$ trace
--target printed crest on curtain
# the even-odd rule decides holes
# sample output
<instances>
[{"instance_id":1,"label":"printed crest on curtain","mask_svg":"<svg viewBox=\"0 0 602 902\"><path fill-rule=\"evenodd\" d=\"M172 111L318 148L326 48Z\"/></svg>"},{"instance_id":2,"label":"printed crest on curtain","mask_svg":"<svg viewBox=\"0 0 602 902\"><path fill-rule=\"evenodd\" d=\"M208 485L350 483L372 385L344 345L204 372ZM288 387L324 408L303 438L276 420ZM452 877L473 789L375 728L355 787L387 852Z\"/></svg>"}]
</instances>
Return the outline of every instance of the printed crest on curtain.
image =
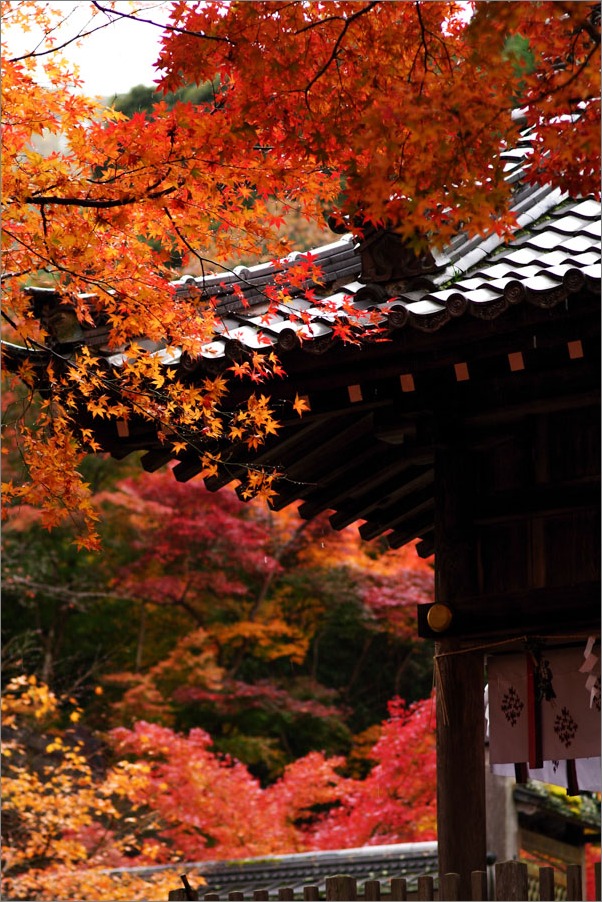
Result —
<instances>
[{"instance_id":1,"label":"printed crest on curtain","mask_svg":"<svg viewBox=\"0 0 602 902\"><path fill-rule=\"evenodd\" d=\"M555 762L570 759L592 758L600 755L600 658L592 654L592 645L588 643L586 656L582 648L542 649L535 655L531 652L493 655L488 658L488 683L490 764L529 762L536 738L543 760Z\"/></svg>"}]
</instances>

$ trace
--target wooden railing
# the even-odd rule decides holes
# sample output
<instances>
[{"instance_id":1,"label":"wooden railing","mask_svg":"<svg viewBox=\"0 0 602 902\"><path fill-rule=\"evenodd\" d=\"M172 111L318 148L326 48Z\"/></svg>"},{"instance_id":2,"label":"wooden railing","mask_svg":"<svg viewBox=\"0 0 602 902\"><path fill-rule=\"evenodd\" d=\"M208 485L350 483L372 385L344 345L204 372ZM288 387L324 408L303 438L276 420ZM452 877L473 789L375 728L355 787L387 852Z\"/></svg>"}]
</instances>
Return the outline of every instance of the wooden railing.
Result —
<instances>
[{"instance_id":1,"label":"wooden railing","mask_svg":"<svg viewBox=\"0 0 602 902\"><path fill-rule=\"evenodd\" d=\"M310 900L331 900L335 902L354 902L358 900L426 900L439 900L443 902L461 902L459 874L451 873L436 878L430 875L419 876L410 891L407 878L394 878L384 881L372 879L361 882L345 874L327 877L323 888L313 883L299 887L282 887L271 891L259 888L248 892L230 891L223 895L191 887L186 877L182 878L184 887L169 892L169 900ZM486 871L474 871L471 876L471 897L466 902L491 899L500 902L513 902L517 900L548 900L565 899L569 902L580 902L585 899L581 865L569 865L561 883L557 882L553 867L539 867L538 887L534 888L529 876L527 864L519 861L496 862L491 888ZM600 875L600 863L595 863L596 900L601 900Z\"/></svg>"}]
</instances>

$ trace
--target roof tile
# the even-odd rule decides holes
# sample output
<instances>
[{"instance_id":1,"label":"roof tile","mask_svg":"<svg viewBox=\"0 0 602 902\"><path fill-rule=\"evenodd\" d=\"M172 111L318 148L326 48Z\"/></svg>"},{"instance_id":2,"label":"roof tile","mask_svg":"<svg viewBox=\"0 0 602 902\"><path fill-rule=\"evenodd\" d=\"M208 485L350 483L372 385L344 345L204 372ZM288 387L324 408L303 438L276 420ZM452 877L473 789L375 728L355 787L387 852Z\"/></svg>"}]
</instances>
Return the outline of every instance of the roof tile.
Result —
<instances>
[{"instance_id":1,"label":"roof tile","mask_svg":"<svg viewBox=\"0 0 602 902\"><path fill-rule=\"evenodd\" d=\"M601 212L600 209L600 203L591 198L588 198L579 202L573 207L572 212L576 215L588 218L599 220Z\"/></svg>"},{"instance_id":2,"label":"roof tile","mask_svg":"<svg viewBox=\"0 0 602 902\"><path fill-rule=\"evenodd\" d=\"M559 232L564 234L573 235L584 230L584 223L583 218L569 214L557 219L552 219L551 221L542 223L540 226L535 226L535 230L551 229L553 231Z\"/></svg>"}]
</instances>

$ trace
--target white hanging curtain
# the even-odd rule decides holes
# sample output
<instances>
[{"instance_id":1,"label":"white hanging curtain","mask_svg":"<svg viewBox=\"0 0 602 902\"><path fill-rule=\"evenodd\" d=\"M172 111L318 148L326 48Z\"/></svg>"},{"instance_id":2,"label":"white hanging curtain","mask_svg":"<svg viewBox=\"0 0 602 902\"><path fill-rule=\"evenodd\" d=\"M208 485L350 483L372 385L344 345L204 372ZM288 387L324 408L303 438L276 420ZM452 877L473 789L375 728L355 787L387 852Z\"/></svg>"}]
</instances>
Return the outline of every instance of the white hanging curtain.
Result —
<instances>
[{"instance_id":1,"label":"white hanging curtain","mask_svg":"<svg viewBox=\"0 0 602 902\"><path fill-rule=\"evenodd\" d=\"M600 700L600 657L593 650L599 648L592 637L585 647L555 648L533 648L518 654L496 654L488 657L488 688L487 693L490 764L494 773L514 776L516 765L523 765L523 772L533 779L564 786L574 791L585 790L599 792L602 787L600 767L601 735Z\"/></svg>"}]
</instances>

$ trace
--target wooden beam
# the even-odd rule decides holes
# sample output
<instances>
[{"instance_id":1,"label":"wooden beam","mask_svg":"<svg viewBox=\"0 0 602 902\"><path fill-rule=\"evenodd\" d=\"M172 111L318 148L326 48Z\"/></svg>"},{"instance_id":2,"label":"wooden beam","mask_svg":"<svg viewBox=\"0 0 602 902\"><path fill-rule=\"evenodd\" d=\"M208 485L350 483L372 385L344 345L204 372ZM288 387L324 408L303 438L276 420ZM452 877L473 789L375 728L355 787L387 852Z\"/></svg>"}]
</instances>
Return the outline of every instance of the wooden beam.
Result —
<instances>
[{"instance_id":1,"label":"wooden beam","mask_svg":"<svg viewBox=\"0 0 602 902\"><path fill-rule=\"evenodd\" d=\"M475 523L479 525L510 521L520 518L531 519L536 516L582 511L588 509L600 509L600 478L592 478L584 482L565 485L547 485L528 487L518 492L504 492L486 499L482 508L475 511Z\"/></svg>"},{"instance_id":2,"label":"wooden beam","mask_svg":"<svg viewBox=\"0 0 602 902\"><path fill-rule=\"evenodd\" d=\"M359 528L360 534L363 539L370 540L390 529L399 530L403 525L421 518L426 515L433 523L435 505L432 486L428 487L403 499L398 508L376 515L377 519L373 522L369 521Z\"/></svg>"},{"instance_id":3,"label":"wooden beam","mask_svg":"<svg viewBox=\"0 0 602 902\"><path fill-rule=\"evenodd\" d=\"M357 414L346 411L341 417L323 414L285 424L285 433L274 437L270 436L263 447L257 452L250 451L243 443L229 445L230 458L228 464L228 472L206 479L205 484L210 491L216 491L233 480L243 478L248 471L248 466L286 466L288 462L302 458L305 452L310 452L328 437L344 428L349 424L357 421Z\"/></svg>"},{"instance_id":4,"label":"wooden beam","mask_svg":"<svg viewBox=\"0 0 602 902\"><path fill-rule=\"evenodd\" d=\"M394 530L386 536L389 546L394 549L401 547L410 541L415 538L423 538L433 535L434 531L434 515L432 510L428 509L416 515L402 527Z\"/></svg>"},{"instance_id":5,"label":"wooden beam","mask_svg":"<svg viewBox=\"0 0 602 902\"><path fill-rule=\"evenodd\" d=\"M376 503L381 499L383 490L382 486L390 481L403 479L404 474L409 473L412 477L418 473L420 467L432 467L434 453L427 447L415 447L383 446L377 443L373 447L373 453L369 459L365 459L339 455L340 463L336 470L332 470L327 484L323 485L317 498L311 498L300 507L299 512L303 518L309 519L326 510L340 510L344 514L344 505L347 498L364 493L369 493L368 504L372 500Z\"/></svg>"},{"instance_id":6,"label":"wooden beam","mask_svg":"<svg viewBox=\"0 0 602 902\"><path fill-rule=\"evenodd\" d=\"M150 450L141 457L140 462L143 468L147 472L155 472L175 457L174 453L169 450Z\"/></svg>"},{"instance_id":7,"label":"wooden beam","mask_svg":"<svg viewBox=\"0 0 602 902\"><path fill-rule=\"evenodd\" d=\"M423 536L420 542L416 546L416 551L419 557L424 559L432 556L435 552L434 537L434 529Z\"/></svg>"},{"instance_id":8,"label":"wooden beam","mask_svg":"<svg viewBox=\"0 0 602 902\"><path fill-rule=\"evenodd\" d=\"M335 529L339 530L360 519L368 520L384 524L379 532L395 526L412 513L415 508L433 499L434 472L431 468L408 467L394 472L383 468L370 479L365 480L361 493L356 493L353 486L349 487L350 500L342 502L340 511L330 517L330 523ZM391 478L383 479L384 474Z\"/></svg>"},{"instance_id":9,"label":"wooden beam","mask_svg":"<svg viewBox=\"0 0 602 902\"><path fill-rule=\"evenodd\" d=\"M323 481L324 477L330 479L341 461L350 460L355 463L357 457L364 458L372 455L374 446L372 415L365 413L348 425L343 421L337 428L336 421L330 424L328 430L319 441L314 441L309 449L297 448L293 459L287 464L283 456L274 456L274 462L285 470L286 477L291 480L312 484ZM289 503L286 491L281 490L278 497L274 501L274 508L278 510ZM352 449L346 456L343 449Z\"/></svg>"},{"instance_id":10,"label":"wooden beam","mask_svg":"<svg viewBox=\"0 0 602 902\"><path fill-rule=\"evenodd\" d=\"M489 594L467 595L449 603L453 616L451 624L445 632L445 637L467 638L493 642L497 639L585 630L597 633L600 627L600 581L594 580L575 585L551 586L493 595ZM431 630L426 620L431 604L417 605L418 635L426 639L441 639L442 635Z\"/></svg>"},{"instance_id":11,"label":"wooden beam","mask_svg":"<svg viewBox=\"0 0 602 902\"><path fill-rule=\"evenodd\" d=\"M518 419L544 413L550 413L589 407L599 407L600 401L600 389L597 387L587 391L566 392L560 393L551 385L547 391L541 393L530 391L527 399L522 400L517 397L507 397L498 401L490 396L490 405L479 411L469 412L466 417L467 426L484 426L492 424L510 423Z\"/></svg>"}]
</instances>

